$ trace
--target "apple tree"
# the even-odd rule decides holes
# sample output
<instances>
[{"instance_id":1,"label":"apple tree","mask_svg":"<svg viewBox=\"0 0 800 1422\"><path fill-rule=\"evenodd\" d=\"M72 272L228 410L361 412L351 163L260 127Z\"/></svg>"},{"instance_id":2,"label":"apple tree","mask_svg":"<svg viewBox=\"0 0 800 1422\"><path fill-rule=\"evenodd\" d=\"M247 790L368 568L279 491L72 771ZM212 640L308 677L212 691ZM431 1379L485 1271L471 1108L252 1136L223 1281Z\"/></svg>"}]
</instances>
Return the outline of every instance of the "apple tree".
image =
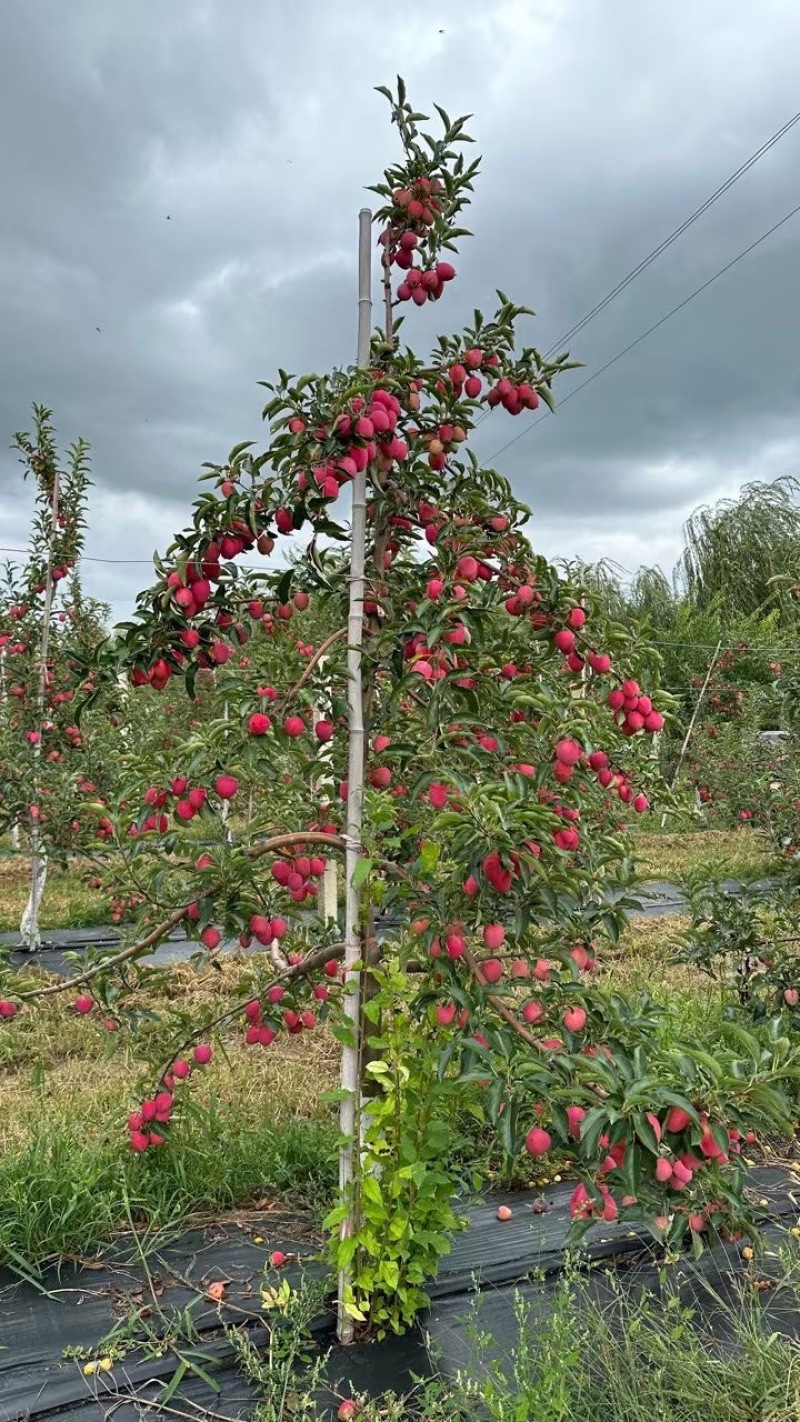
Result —
<instances>
[{"instance_id":1,"label":"apple tree","mask_svg":"<svg viewBox=\"0 0 800 1422\"><path fill-rule=\"evenodd\" d=\"M127 1122L133 1150L156 1153L179 1122L190 1076L211 1060L214 1033L234 1023L257 1053L285 1032L300 1038L324 1021L342 1042L340 1201L328 1219L339 1280L340 1330L402 1328L415 1314L456 1221L450 1203L461 1174L453 1124L462 1107L497 1134L507 1155L567 1159L578 1174L571 1209L577 1232L597 1221L643 1221L664 1244L745 1228L741 1143L750 1131L788 1116L778 1079L797 1069L785 1041L707 1053L700 1042L674 1042L656 1005L612 991L602 980L602 947L620 934L630 873L623 823L649 809L650 739L664 724L656 687L640 685L632 636L537 550L535 521L498 469L484 467L469 445L476 422L554 406L553 388L569 357L547 358L519 335L530 312L500 291L495 311L439 337L424 357L405 343L404 314L447 298L457 278L453 256L479 163L467 161L465 122L440 110L437 132L410 107L402 82L387 96L402 151L375 189L382 318L369 339L370 216L361 218L358 356L353 366L299 378L281 370L267 386L267 447L242 444L206 472L191 520L158 561L156 582L98 662L97 677L123 663L156 717L159 696L179 684L189 696L223 676L228 715L209 716L156 766L132 757L123 774L123 799L101 829L143 895L140 928L119 951L79 976L79 1011L101 1004L123 1014L126 987L152 974L136 961L181 923L206 955L237 939L251 970L242 995L199 1022L173 1005L173 1042ZM327 859L344 863L344 918L312 911ZM240 813L243 784L255 787L249 814Z\"/></svg>"},{"instance_id":2,"label":"apple tree","mask_svg":"<svg viewBox=\"0 0 800 1422\"><path fill-rule=\"evenodd\" d=\"M50 412L41 406L33 406L33 431L15 436L25 475L34 485L34 510L29 551L25 564L6 564L0 584L0 826L17 846L29 848L31 860L30 889L20 928L23 946L34 950L39 944L39 911L45 887L48 863L83 851L94 843L95 815L89 807L96 796L108 790L113 780L113 729L107 689L96 683L91 661L103 636L107 609L84 594L77 574L85 527L89 456L88 445L80 439L71 448L62 468ZM101 703L84 719L78 709L90 694Z\"/></svg>"}]
</instances>

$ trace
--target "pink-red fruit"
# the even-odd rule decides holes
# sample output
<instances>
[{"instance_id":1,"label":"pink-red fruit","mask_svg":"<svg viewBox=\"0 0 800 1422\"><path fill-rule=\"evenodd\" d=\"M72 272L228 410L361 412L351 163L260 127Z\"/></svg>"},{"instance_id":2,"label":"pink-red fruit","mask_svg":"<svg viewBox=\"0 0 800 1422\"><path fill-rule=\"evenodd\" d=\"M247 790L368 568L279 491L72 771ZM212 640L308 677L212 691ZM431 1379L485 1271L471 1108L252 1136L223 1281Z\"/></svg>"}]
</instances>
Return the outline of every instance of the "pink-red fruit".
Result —
<instances>
[{"instance_id":1,"label":"pink-red fruit","mask_svg":"<svg viewBox=\"0 0 800 1422\"><path fill-rule=\"evenodd\" d=\"M546 1130L540 1127L534 1127L527 1134L525 1140L525 1148L532 1157L538 1157L544 1155L550 1150L552 1143L552 1138Z\"/></svg>"}]
</instances>

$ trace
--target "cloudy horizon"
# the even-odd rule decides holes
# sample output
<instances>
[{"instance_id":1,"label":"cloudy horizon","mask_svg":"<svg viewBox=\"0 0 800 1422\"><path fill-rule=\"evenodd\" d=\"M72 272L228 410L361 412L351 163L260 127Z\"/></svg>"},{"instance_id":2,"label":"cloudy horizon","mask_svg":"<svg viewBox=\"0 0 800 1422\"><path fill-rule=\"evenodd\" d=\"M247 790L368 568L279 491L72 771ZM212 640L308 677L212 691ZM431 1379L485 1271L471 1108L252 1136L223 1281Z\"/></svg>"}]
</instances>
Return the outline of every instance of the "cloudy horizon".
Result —
<instances>
[{"instance_id":1,"label":"cloudy horizon","mask_svg":"<svg viewBox=\"0 0 800 1422\"><path fill-rule=\"evenodd\" d=\"M359 0L334 9L310 0L303 13L277 0L174 0L170 6L102 7L89 0L6 0L0 82L4 146L0 160L5 209L0 245L4 377L0 394L0 547L27 542L31 498L8 446L36 400L52 407L62 446L82 434L92 445L93 474L84 582L124 617L138 588L151 582L148 560L186 522L202 461L221 459L241 439L264 441L259 384L280 366L297 372L349 361L355 339L356 218L365 190L397 152L385 105L373 88L402 72L415 105L469 113L482 168L453 285L441 303L408 319L413 345L425 351L437 329L457 329L477 305L490 311L497 286L538 311L524 338L546 350L797 111L800 6L768 0L758 9L710 0L684 25L668 4L599 6L591 0L410 1L385 15ZM493 413L474 435L476 453L501 468L534 515L532 536L548 556L674 568L683 521L695 506L733 495L747 482L800 471L796 341L800 223L798 215L547 420ZM796 206L800 123L572 342L583 368L558 382L561 400Z\"/></svg>"}]
</instances>

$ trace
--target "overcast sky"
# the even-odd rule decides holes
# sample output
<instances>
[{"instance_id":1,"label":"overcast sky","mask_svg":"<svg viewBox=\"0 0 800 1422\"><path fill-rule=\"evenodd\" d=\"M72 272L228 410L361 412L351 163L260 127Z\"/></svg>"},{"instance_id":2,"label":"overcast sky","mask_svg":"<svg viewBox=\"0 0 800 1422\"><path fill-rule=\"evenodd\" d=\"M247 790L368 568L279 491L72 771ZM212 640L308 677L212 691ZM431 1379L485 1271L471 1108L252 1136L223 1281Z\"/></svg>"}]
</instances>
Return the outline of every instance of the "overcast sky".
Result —
<instances>
[{"instance_id":1,"label":"overcast sky","mask_svg":"<svg viewBox=\"0 0 800 1422\"><path fill-rule=\"evenodd\" d=\"M800 5L794 0L702 0L687 9L666 0L407 0L401 5L285 0L3 0L0 54L0 311L0 546L26 542L30 499L7 447L35 399L51 405L64 441L83 434L92 444L94 475L87 554L115 562L85 564L86 585L123 615L152 570L117 560L149 558L185 521L201 462L220 459L241 438L262 438L260 381L280 366L299 372L350 360L355 343L355 218L364 190L396 152L384 105L372 88L403 73L415 105L470 113L484 165L455 282L438 305L410 319L425 350L436 326L455 329L476 305L491 309L495 285L537 309L528 338L546 349L799 108ZM696 504L735 492L744 481L800 471L800 215L642 344L497 460L535 514L534 537L549 556L611 557L631 570L645 561L673 567L684 517ZM573 343L586 368L561 383L562 397L800 202L800 123ZM499 410L482 425L475 448L488 457L525 427Z\"/></svg>"}]
</instances>

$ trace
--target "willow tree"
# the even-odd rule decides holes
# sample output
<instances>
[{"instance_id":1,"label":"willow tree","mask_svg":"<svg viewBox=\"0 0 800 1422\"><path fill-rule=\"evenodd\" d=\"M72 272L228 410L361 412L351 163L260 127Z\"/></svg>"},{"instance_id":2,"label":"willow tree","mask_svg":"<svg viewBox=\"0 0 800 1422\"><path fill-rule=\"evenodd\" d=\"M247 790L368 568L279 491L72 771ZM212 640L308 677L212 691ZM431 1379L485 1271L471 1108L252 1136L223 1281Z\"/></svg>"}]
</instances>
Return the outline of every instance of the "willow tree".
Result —
<instances>
[{"instance_id":1,"label":"willow tree","mask_svg":"<svg viewBox=\"0 0 800 1422\"><path fill-rule=\"evenodd\" d=\"M785 476L770 483L758 482L745 485L737 497L699 508L689 517L684 528L684 551L678 566L678 578L693 606L705 610L715 606L726 621L764 615L776 609L795 622L800 581L800 482L796 476Z\"/></svg>"}]
</instances>

